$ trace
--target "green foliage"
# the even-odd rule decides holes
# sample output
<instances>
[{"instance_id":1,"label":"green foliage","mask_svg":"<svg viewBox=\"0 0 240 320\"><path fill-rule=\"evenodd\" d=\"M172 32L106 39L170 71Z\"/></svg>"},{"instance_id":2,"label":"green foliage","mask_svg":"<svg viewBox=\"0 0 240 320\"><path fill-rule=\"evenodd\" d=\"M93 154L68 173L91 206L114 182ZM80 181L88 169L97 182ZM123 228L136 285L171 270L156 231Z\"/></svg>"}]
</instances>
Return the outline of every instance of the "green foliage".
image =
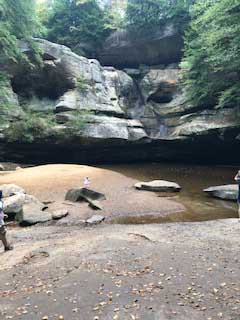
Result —
<instances>
[{"instance_id":1,"label":"green foliage","mask_svg":"<svg viewBox=\"0 0 240 320\"><path fill-rule=\"evenodd\" d=\"M49 116L47 117L43 117L36 113L26 113L22 119L13 123L5 130L4 134L7 142L12 143L12 142L25 143L31 143L35 141L47 139L52 133L52 126L55 125L53 117Z\"/></svg>"},{"instance_id":2,"label":"green foliage","mask_svg":"<svg viewBox=\"0 0 240 320\"><path fill-rule=\"evenodd\" d=\"M127 8L126 13L126 21L128 29L138 32L148 31L160 24L165 22L170 19L183 29L185 28L187 23L189 20L189 9L192 4L194 0L132 0L128 0Z\"/></svg>"},{"instance_id":3,"label":"green foliage","mask_svg":"<svg viewBox=\"0 0 240 320\"><path fill-rule=\"evenodd\" d=\"M76 88L77 88L79 92L85 92L87 89L88 88L87 83L80 75L76 80Z\"/></svg>"},{"instance_id":4,"label":"green foliage","mask_svg":"<svg viewBox=\"0 0 240 320\"><path fill-rule=\"evenodd\" d=\"M2 115L3 114L7 114L9 110L13 109L15 106L13 102L13 100L10 94L10 82L9 78L6 74L5 72L0 72L0 107L1 117Z\"/></svg>"},{"instance_id":5,"label":"green foliage","mask_svg":"<svg viewBox=\"0 0 240 320\"><path fill-rule=\"evenodd\" d=\"M186 35L185 44L185 56L182 63L184 70L184 84L187 88L188 98L193 106L211 107L215 106L222 107L240 106L240 5L240 0L221 0L217 1L213 0L198 0L192 10L192 20L190 25L190 29Z\"/></svg>"},{"instance_id":6,"label":"green foliage","mask_svg":"<svg viewBox=\"0 0 240 320\"><path fill-rule=\"evenodd\" d=\"M7 143L37 143L51 140L54 137L54 141L59 140L67 140L72 137L81 135L81 134L87 123L90 112L85 110L81 112L77 112L71 113L73 117L67 122L65 126L59 127L56 121L54 114L51 112L38 112L30 110L26 110L25 114L21 118L20 120L12 122L9 127L5 129L4 134Z\"/></svg>"},{"instance_id":7,"label":"green foliage","mask_svg":"<svg viewBox=\"0 0 240 320\"><path fill-rule=\"evenodd\" d=\"M82 111L77 111L73 113L72 112L73 118L68 121L67 124L67 128L66 133L67 135L76 136L81 135L81 134L87 123L89 119L90 114L92 114L89 111L86 110Z\"/></svg>"},{"instance_id":8,"label":"green foliage","mask_svg":"<svg viewBox=\"0 0 240 320\"><path fill-rule=\"evenodd\" d=\"M49 30L48 35L49 40L66 45L77 52L79 47L83 46L91 53L96 50L96 47L100 45L104 38L108 36L110 32L110 18L98 5L96 0L86 0L82 1L76 0L68 1L70 0L55 0L47 26Z\"/></svg>"},{"instance_id":9,"label":"green foliage","mask_svg":"<svg viewBox=\"0 0 240 320\"><path fill-rule=\"evenodd\" d=\"M18 46L18 40L26 40L30 42L32 36L36 33L39 26L37 23L37 19L35 13L35 0L0 0L0 65L6 62L6 60L10 60L17 61L21 58L23 58Z\"/></svg>"},{"instance_id":10,"label":"green foliage","mask_svg":"<svg viewBox=\"0 0 240 320\"><path fill-rule=\"evenodd\" d=\"M39 115L39 117L42 113L42 116L45 115L49 118L51 116L56 104L56 102L55 101L45 97L43 98L38 98L37 96L33 95L30 99L25 97L18 96L18 100L23 111L27 113L34 113Z\"/></svg>"}]
</instances>

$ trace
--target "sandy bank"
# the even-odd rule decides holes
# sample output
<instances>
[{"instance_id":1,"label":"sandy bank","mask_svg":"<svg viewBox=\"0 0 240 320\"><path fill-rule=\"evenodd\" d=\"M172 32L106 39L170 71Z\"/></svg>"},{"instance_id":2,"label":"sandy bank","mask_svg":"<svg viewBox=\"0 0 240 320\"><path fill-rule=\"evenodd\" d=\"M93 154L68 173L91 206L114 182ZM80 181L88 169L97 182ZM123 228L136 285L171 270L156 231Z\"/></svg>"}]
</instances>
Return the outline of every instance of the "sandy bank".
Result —
<instances>
[{"instance_id":1,"label":"sandy bank","mask_svg":"<svg viewBox=\"0 0 240 320\"><path fill-rule=\"evenodd\" d=\"M87 166L75 165L56 164L54 165L46 165L23 169L10 173L0 177L0 184L7 183L14 183L24 188L27 193L35 195L42 201L53 201L50 205L50 210L62 208L67 208L70 213L69 217L64 219L66 223L76 223L80 220L93 215L95 212L84 203L69 205L64 202L65 195L68 189L75 187L82 187L83 183L84 177L89 176L91 180L91 188L106 195L107 200L103 202L104 208L100 213L106 217L127 216L154 215L165 216L183 211L184 207L180 204L174 201L164 198L157 197L154 193L135 190L133 186L137 181L114 171Z\"/></svg>"}]
</instances>

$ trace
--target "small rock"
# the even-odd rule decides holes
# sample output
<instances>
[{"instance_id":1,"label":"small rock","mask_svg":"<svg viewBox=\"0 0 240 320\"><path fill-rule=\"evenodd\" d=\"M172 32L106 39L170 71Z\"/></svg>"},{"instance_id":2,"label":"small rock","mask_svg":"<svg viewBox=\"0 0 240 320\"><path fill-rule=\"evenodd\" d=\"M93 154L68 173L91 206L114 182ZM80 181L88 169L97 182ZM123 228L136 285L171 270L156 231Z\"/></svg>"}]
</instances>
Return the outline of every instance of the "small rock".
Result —
<instances>
[{"instance_id":1,"label":"small rock","mask_svg":"<svg viewBox=\"0 0 240 320\"><path fill-rule=\"evenodd\" d=\"M87 224L98 224L105 220L105 217L104 217L100 215L93 215L92 217L87 220L86 221Z\"/></svg>"},{"instance_id":2,"label":"small rock","mask_svg":"<svg viewBox=\"0 0 240 320\"><path fill-rule=\"evenodd\" d=\"M5 169L3 165L1 163L0 165L0 171L4 171Z\"/></svg>"},{"instance_id":3,"label":"small rock","mask_svg":"<svg viewBox=\"0 0 240 320\"><path fill-rule=\"evenodd\" d=\"M18 165L15 169L17 172L17 170L21 170L22 168L19 166Z\"/></svg>"},{"instance_id":4,"label":"small rock","mask_svg":"<svg viewBox=\"0 0 240 320\"><path fill-rule=\"evenodd\" d=\"M58 220L62 218L67 216L68 214L68 210L66 209L60 209L62 210L57 210L52 213L52 219L54 220Z\"/></svg>"}]
</instances>

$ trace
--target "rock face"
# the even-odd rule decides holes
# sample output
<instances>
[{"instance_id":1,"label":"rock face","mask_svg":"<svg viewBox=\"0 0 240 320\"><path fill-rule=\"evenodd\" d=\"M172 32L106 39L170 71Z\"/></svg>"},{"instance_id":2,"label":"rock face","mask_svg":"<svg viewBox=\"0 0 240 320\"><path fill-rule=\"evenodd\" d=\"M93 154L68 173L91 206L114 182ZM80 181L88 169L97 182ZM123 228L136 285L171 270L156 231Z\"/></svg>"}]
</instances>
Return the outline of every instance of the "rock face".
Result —
<instances>
[{"instance_id":1,"label":"rock face","mask_svg":"<svg viewBox=\"0 0 240 320\"><path fill-rule=\"evenodd\" d=\"M205 192L211 196L217 198L225 200L230 200L235 201L237 200L238 190L238 185L234 184L232 185L227 185L211 187L208 188L203 190Z\"/></svg>"},{"instance_id":2,"label":"rock face","mask_svg":"<svg viewBox=\"0 0 240 320\"><path fill-rule=\"evenodd\" d=\"M147 182L140 182L136 184L135 183L135 188L139 190L143 190L157 192L178 192L182 189L181 188L177 183L161 180L153 180L155 181Z\"/></svg>"},{"instance_id":3,"label":"rock face","mask_svg":"<svg viewBox=\"0 0 240 320\"><path fill-rule=\"evenodd\" d=\"M131 109L135 104L138 98L135 84L132 78L125 73L110 67L102 67L97 60L81 57L73 53L69 48L48 42L48 41L37 39L36 41L44 53L45 60L44 73L40 78L44 76L48 72L50 78L44 84L49 87L40 89L46 93L57 98L53 110L56 115L56 121L61 125L71 126L70 121L75 119L76 123L79 117L84 120L85 126L78 132L82 136L91 139L104 139L139 140L147 136L142 124L137 120L130 119L126 114L126 110ZM53 74L58 78L58 82L53 84L51 79ZM38 85L33 88L36 92L36 94L40 94ZM15 86L18 87L18 77L16 75ZM51 94L47 91L53 89ZM79 127L81 122L79 119Z\"/></svg>"},{"instance_id":4,"label":"rock face","mask_svg":"<svg viewBox=\"0 0 240 320\"><path fill-rule=\"evenodd\" d=\"M37 223L41 223L49 221L53 219L60 219L68 214L63 210L57 211L52 214L45 210L47 207L35 197L31 195L25 193L24 189L16 185L12 184L5 184L0 186L0 187L3 192L3 196L4 212L10 216L10 218L15 219L20 225L27 226L33 225Z\"/></svg>"},{"instance_id":5,"label":"rock face","mask_svg":"<svg viewBox=\"0 0 240 320\"><path fill-rule=\"evenodd\" d=\"M122 47L117 51L116 41L111 42L113 52L118 55L125 67L133 65L127 59L139 62L131 51L137 43L141 43L136 52L139 56L148 57L144 50L155 56L145 62L154 65L155 58L168 66L142 66L138 69L125 68L123 72L112 67L104 67L96 60L78 56L67 47L39 39L35 39L42 51L44 66L30 71L21 66L12 70L13 76L7 87L13 108L4 113L3 121L0 125L0 160L16 159L20 162L76 162L86 163L146 161L173 159L183 161L211 161L215 163L235 163L240 155L240 111L238 106L224 109L194 108L186 101L186 95L180 88L181 71L176 63L180 57L181 38L170 24L157 33L155 38L151 34L149 39L138 39L133 43L125 39L128 35L117 38ZM41 140L39 138L30 143L6 143L7 129L11 123L17 124L26 110L32 113L36 112L44 117L53 119L49 126L49 134ZM19 96L28 101L23 110L19 104ZM23 44L22 51L30 54L30 49ZM157 44L159 52L150 46ZM168 59L161 58L161 54L167 55ZM118 58L113 55L113 59L117 64ZM2 108L3 100L0 96L0 105Z\"/></svg>"},{"instance_id":6,"label":"rock face","mask_svg":"<svg viewBox=\"0 0 240 320\"><path fill-rule=\"evenodd\" d=\"M117 68L132 67L137 67L142 64L148 65L167 64L180 61L182 53L183 43L183 37L174 26L171 22L164 26L156 28L153 32L140 36L129 33L126 31L118 31L112 34L105 42L102 47L103 47L98 56L101 63L105 65L119 67Z\"/></svg>"}]
</instances>

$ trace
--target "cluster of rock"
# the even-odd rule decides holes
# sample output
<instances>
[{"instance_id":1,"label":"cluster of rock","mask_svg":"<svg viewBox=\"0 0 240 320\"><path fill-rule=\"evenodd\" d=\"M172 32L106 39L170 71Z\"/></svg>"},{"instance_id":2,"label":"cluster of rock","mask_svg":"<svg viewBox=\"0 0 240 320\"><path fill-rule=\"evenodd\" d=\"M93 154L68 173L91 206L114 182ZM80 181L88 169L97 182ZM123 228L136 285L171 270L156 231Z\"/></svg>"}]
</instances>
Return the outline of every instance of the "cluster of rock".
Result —
<instances>
[{"instance_id":1,"label":"cluster of rock","mask_svg":"<svg viewBox=\"0 0 240 320\"><path fill-rule=\"evenodd\" d=\"M45 204L41 202L35 197L31 195L25 193L24 189L16 185L12 184L5 184L0 186L0 190L2 190L3 194L4 211L11 219L15 219L19 224L23 226L27 226L45 222L52 220L52 219L56 220L62 218L68 214L67 210L59 210L51 213L46 209L48 208Z\"/></svg>"},{"instance_id":2,"label":"cluster of rock","mask_svg":"<svg viewBox=\"0 0 240 320\"><path fill-rule=\"evenodd\" d=\"M3 193L4 211L8 215L10 219L15 219L21 226L28 226L53 220L57 220L67 216L69 211L65 209L57 210L49 213L47 205L41 202L35 197L25 193L25 189L13 184L5 184L0 186ZM105 195L89 189L83 188L75 188L69 190L66 194L65 199L66 201L75 202L84 201L88 202L90 207L95 210L102 210L103 208L102 201L106 199ZM155 192L179 192L182 188L176 183L163 180L156 180L149 182L140 182L134 185L137 190L143 190ZM238 185L226 185L213 187L202 190L211 196L219 199L236 201L238 192ZM97 214L83 221L87 225L92 225L100 223L106 218L101 215Z\"/></svg>"}]
</instances>

